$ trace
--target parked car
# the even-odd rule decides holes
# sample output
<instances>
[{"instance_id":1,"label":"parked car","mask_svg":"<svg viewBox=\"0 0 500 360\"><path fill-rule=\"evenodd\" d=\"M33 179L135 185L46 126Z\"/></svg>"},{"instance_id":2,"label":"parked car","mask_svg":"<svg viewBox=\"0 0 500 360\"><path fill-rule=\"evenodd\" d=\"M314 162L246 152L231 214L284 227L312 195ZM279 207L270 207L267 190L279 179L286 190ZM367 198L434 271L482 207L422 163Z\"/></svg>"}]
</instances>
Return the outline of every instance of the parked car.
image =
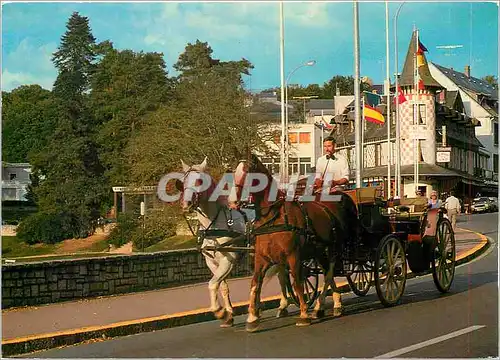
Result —
<instances>
[{"instance_id":1,"label":"parked car","mask_svg":"<svg viewBox=\"0 0 500 360\"><path fill-rule=\"evenodd\" d=\"M490 197L487 199L489 199L491 206L490 211L493 212L497 212L498 210L498 201L497 197Z\"/></svg>"},{"instance_id":2,"label":"parked car","mask_svg":"<svg viewBox=\"0 0 500 360\"><path fill-rule=\"evenodd\" d=\"M472 213L476 213L491 212L494 207L494 206L488 197L482 197L478 198L474 198L472 204L471 209Z\"/></svg>"}]
</instances>

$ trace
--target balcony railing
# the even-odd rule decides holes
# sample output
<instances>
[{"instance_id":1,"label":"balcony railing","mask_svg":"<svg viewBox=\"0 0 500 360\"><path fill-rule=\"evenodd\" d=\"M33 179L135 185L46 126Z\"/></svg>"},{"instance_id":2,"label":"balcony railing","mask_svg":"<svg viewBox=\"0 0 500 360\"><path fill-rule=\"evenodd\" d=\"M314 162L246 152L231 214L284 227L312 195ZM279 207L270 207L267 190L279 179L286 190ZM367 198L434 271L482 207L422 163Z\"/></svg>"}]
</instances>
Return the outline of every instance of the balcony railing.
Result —
<instances>
[{"instance_id":1,"label":"balcony railing","mask_svg":"<svg viewBox=\"0 0 500 360\"><path fill-rule=\"evenodd\" d=\"M481 168L474 168L474 176L475 176L481 179L487 180L498 181L498 173L494 172L495 171L488 170Z\"/></svg>"},{"instance_id":2,"label":"balcony railing","mask_svg":"<svg viewBox=\"0 0 500 360\"><path fill-rule=\"evenodd\" d=\"M10 187L8 188L17 187L23 187L27 186L32 182L29 180L2 180L2 187Z\"/></svg>"}]
</instances>

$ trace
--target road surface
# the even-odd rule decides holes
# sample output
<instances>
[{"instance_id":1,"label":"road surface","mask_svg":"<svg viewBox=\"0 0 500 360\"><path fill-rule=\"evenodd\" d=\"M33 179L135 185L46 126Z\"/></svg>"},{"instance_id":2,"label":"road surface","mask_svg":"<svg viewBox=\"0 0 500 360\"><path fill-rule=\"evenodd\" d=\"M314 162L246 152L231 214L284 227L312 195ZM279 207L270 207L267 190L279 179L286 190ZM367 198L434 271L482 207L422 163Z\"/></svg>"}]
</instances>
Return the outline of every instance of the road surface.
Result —
<instances>
[{"instance_id":1,"label":"road surface","mask_svg":"<svg viewBox=\"0 0 500 360\"><path fill-rule=\"evenodd\" d=\"M234 328L220 329L217 322L208 322L150 333L146 333L114 339L36 353L35 357L48 358L88 358L93 357L112 358L224 357L285 357L289 358L310 357L364 357L461 358L498 357L498 322L497 263L498 213L460 217L458 226L482 233L495 240L488 251L470 263L457 267L454 281L450 293L443 295L438 292L430 275L408 280L401 305L385 309L379 302L373 289L364 299L348 294L343 296L345 315L339 318L327 318L308 327L295 327L295 316L282 319L274 318L275 310L265 312L261 332L250 334L245 331L244 324L246 317L236 317ZM327 309L331 314L331 305Z\"/></svg>"}]
</instances>

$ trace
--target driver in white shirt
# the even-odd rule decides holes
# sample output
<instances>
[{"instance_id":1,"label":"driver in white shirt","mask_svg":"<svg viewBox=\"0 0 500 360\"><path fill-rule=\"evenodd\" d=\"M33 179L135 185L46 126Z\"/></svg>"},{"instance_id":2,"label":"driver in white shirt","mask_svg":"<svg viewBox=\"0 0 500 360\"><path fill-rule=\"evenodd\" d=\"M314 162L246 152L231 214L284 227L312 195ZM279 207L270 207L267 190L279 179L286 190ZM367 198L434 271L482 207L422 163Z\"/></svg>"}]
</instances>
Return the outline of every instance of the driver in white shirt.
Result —
<instances>
[{"instance_id":1,"label":"driver in white shirt","mask_svg":"<svg viewBox=\"0 0 500 360\"><path fill-rule=\"evenodd\" d=\"M335 154L335 139L332 137L326 137L323 142L324 155L318 158L316 165L315 190L321 192L321 189L325 181L330 182L330 187L333 191L335 188L349 183L349 168L347 160L342 156L338 154Z\"/></svg>"}]
</instances>

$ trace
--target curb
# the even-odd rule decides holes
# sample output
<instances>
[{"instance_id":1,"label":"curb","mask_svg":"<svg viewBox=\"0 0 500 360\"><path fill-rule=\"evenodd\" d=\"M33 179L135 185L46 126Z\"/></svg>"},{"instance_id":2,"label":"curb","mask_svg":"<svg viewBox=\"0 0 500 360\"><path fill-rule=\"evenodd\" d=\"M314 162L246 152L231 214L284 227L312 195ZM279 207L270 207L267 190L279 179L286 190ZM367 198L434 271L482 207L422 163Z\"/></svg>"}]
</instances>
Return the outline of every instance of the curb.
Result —
<instances>
[{"instance_id":1,"label":"curb","mask_svg":"<svg viewBox=\"0 0 500 360\"><path fill-rule=\"evenodd\" d=\"M213 313L207 308L180 313L115 323L103 326L88 327L72 330L29 336L2 341L2 356L9 356L19 355L66 346L74 345L92 340L96 341L110 338L160 330L215 320ZM468 230L482 238L480 243L456 258L456 266L464 264L481 255L490 247L491 243L485 235ZM280 295L261 299L261 306L263 310L267 310L279 307ZM249 301L235 303L233 307L235 316L247 314ZM341 293L345 293L351 290L346 280L338 284L338 288ZM432 270L416 274L408 270L407 279L430 274Z\"/></svg>"}]
</instances>

